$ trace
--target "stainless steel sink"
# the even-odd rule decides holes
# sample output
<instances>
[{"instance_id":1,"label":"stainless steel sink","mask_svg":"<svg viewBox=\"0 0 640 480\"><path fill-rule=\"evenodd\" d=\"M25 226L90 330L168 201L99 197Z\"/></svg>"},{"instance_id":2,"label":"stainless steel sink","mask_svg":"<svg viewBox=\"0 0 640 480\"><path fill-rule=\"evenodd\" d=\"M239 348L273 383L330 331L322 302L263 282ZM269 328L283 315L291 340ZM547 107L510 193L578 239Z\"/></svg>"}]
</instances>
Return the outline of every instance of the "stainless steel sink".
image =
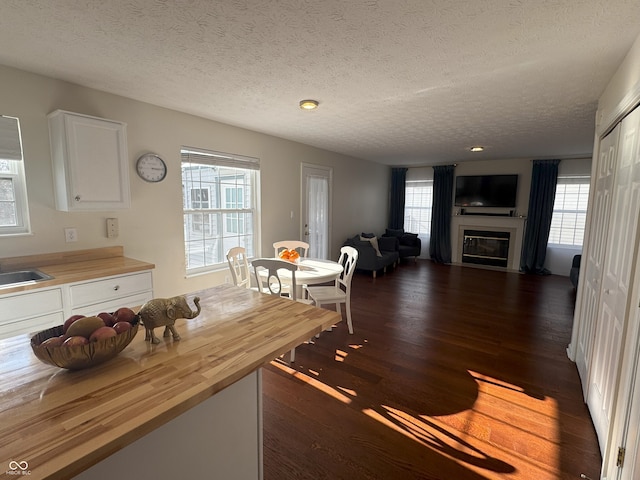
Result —
<instances>
[{"instance_id":1,"label":"stainless steel sink","mask_svg":"<svg viewBox=\"0 0 640 480\"><path fill-rule=\"evenodd\" d=\"M40 281L49 280L55 278L36 269L27 269L29 270L24 270L0 273L0 286L4 286L16 284L32 283Z\"/></svg>"}]
</instances>

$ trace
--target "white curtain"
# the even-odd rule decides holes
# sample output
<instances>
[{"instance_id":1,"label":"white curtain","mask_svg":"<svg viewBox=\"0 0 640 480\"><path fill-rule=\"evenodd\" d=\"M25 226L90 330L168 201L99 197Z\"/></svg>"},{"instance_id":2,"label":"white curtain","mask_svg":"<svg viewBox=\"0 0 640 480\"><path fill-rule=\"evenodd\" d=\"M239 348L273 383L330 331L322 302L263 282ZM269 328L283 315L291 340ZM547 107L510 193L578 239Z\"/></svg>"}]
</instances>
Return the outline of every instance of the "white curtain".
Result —
<instances>
[{"instance_id":1,"label":"white curtain","mask_svg":"<svg viewBox=\"0 0 640 480\"><path fill-rule=\"evenodd\" d=\"M329 186L327 177L309 175L307 178L308 208L307 217L309 222L308 229L310 246L308 256L314 258L328 259L328 222Z\"/></svg>"}]
</instances>

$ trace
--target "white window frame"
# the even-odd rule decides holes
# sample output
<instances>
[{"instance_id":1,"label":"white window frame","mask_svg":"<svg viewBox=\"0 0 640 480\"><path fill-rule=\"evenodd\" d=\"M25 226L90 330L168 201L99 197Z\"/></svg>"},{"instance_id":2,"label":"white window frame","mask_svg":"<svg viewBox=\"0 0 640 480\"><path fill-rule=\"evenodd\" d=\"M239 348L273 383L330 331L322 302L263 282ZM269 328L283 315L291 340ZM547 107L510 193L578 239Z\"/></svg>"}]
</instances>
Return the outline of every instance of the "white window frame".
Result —
<instances>
[{"instance_id":1,"label":"white window frame","mask_svg":"<svg viewBox=\"0 0 640 480\"><path fill-rule=\"evenodd\" d=\"M25 172L19 119L14 117L0 116L0 180L10 182L10 189L13 194L13 198L5 200L0 200L0 203L12 205L16 221L9 225L0 225L0 237L8 236L27 235L31 233Z\"/></svg>"},{"instance_id":2,"label":"white window frame","mask_svg":"<svg viewBox=\"0 0 640 480\"><path fill-rule=\"evenodd\" d=\"M431 224L432 218L433 184L433 180L428 179L422 180L406 180L405 185L405 202L404 225L404 230L412 233L416 233L421 237L430 237ZM416 199L416 192L412 192L412 189L423 190L418 196L418 201L411 201ZM412 211L419 211L419 216L411 215ZM415 227L424 223L424 228Z\"/></svg>"},{"instance_id":3,"label":"white window frame","mask_svg":"<svg viewBox=\"0 0 640 480\"><path fill-rule=\"evenodd\" d=\"M185 264L187 276L194 275L228 268L225 255L229 248L236 246L246 247L249 258L259 256L260 234L260 194L259 183L260 179L259 160L255 158L188 147L182 147L181 152L183 195L183 215ZM226 201L226 190L243 188L243 205L228 206ZM207 189L209 193L207 205L193 205L191 192L196 189ZM203 228L197 229L191 228L193 217L197 215L201 215ZM192 174L202 168L202 173L199 180ZM240 228L229 230L228 226L234 223ZM203 174L207 177L206 182L202 182ZM228 175L221 175L225 170ZM200 250L202 258L200 262Z\"/></svg>"},{"instance_id":4,"label":"white window frame","mask_svg":"<svg viewBox=\"0 0 640 480\"><path fill-rule=\"evenodd\" d=\"M587 210L590 184L590 175L558 175L552 220L549 237L548 244L555 247L574 248L581 248L583 245L587 214ZM567 205L568 201L567 196L569 194L578 196L578 201L571 205ZM572 189L576 192L567 192L568 185L573 185ZM569 235L572 239L571 242L564 241ZM575 221L571 218L574 217Z\"/></svg>"}]
</instances>

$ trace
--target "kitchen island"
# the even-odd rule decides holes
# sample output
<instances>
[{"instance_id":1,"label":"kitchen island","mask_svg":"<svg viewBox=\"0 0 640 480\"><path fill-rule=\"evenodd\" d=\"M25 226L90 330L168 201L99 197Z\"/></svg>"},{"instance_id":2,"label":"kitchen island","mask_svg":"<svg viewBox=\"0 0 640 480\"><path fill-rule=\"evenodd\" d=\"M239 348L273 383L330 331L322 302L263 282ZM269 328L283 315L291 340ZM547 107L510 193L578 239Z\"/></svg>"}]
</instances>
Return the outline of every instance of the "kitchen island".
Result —
<instances>
[{"instance_id":1,"label":"kitchen island","mask_svg":"<svg viewBox=\"0 0 640 480\"><path fill-rule=\"evenodd\" d=\"M232 286L224 285L186 295L191 306L194 295L201 298L202 313L193 320L177 320L176 327L182 338L176 342L164 337L157 346L145 342L143 328L119 357L87 370L67 371L43 364L32 353L27 335L0 340L0 478L15 478L26 471L31 479L104 478L134 478L170 478L201 478L262 478L262 457L260 367L342 319L338 313Z\"/></svg>"}]
</instances>

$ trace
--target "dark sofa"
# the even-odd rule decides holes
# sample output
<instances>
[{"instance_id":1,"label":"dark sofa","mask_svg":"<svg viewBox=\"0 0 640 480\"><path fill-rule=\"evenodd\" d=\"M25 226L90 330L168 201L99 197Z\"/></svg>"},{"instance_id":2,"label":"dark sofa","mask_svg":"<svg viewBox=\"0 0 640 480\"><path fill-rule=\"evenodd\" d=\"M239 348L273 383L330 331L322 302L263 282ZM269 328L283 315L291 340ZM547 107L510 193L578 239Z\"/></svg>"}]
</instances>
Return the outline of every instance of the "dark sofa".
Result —
<instances>
[{"instance_id":1,"label":"dark sofa","mask_svg":"<svg viewBox=\"0 0 640 480\"><path fill-rule=\"evenodd\" d=\"M371 242L366 240L361 240L361 235L356 235L353 237L349 238L344 242L343 246L353 246L358 252L358 257L355 269L372 272L373 278L375 278L378 271L386 272L387 267L395 266L399 259L399 252L396 238L386 237L377 237L376 239L380 253L380 257ZM362 237L375 237L371 234L366 234Z\"/></svg>"},{"instance_id":2,"label":"dark sofa","mask_svg":"<svg viewBox=\"0 0 640 480\"><path fill-rule=\"evenodd\" d=\"M406 232L402 229L386 229L385 234L381 237L385 238L392 237L398 239L398 250L400 259L411 257L414 257L414 261L416 261L421 252L421 240L417 234Z\"/></svg>"}]
</instances>

